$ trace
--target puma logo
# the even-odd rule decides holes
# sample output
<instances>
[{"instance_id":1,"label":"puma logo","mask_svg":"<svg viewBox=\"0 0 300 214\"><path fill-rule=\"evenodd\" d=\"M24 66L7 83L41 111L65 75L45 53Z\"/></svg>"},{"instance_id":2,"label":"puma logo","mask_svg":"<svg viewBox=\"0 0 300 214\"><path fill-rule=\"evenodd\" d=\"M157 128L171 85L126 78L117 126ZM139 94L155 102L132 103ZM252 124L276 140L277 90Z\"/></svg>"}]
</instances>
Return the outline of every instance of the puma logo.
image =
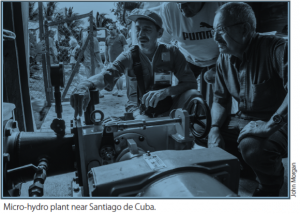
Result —
<instances>
[{"instance_id":1,"label":"puma logo","mask_svg":"<svg viewBox=\"0 0 300 214\"><path fill-rule=\"evenodd\" d=\"M214 27L204 22L200 22L200 27L212 28Z\"/></svg>"}]
</instances>

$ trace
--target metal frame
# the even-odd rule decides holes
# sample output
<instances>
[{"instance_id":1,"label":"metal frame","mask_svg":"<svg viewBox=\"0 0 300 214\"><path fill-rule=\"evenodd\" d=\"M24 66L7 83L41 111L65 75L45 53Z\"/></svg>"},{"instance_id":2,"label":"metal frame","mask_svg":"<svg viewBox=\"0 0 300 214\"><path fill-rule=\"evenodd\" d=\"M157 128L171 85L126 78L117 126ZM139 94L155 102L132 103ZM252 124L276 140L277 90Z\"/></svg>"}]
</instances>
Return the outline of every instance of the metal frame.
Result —
<instances>
[{"instance_id":1,"label":"metal frame","mask_svg":"<svg viewBox=\"0 0 300 214\"><path fill-rule=\"evenodd\" d=\"M13 32L17 35L15 40L7 41L3 42L3 88L4 92L3 101L5 102L14 103L16 106L15 113L15 117L19 124L20 131L34 131L34 122L33 122L28 81L28 69L26 57L27 55L25 47L23 23L22 11L22 7L20 2L3 2L3 19L4 17L3 28Z\"/></svg>"}]
</instances>

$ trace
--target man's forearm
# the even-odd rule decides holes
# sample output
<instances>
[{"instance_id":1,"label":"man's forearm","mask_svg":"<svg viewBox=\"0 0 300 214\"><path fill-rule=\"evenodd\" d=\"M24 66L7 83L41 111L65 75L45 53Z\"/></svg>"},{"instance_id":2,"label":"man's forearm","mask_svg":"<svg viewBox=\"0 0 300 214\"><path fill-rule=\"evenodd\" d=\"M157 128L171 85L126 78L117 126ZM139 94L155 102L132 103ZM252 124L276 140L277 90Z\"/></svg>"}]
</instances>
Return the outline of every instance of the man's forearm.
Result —
<instances>
[{"instance_id":1,"label":"man's forearm","mask_svg":"<svg viewBox=\"0 0 300 214\"><path fill-rule=\"evenodd\" d=\"M279 129L280 128L282 127L277 125L279 124L276 124L273 120L273 116L276 114L280 115L285 121L287 121L288 105L288 97L289 95L288 92L284 100L281 105L277 110L275 113L270 119L267 124L267 126L271 131L271 133Z\"/></svg>"},{"instance_id":2,"label":"man's forearm","mask_svg":"<svg viewBox=\"0 0 300 214\"><path fill-rule=\"evenodd\" d=\"M168 95L169 96L173 95L177 95L181 94L186 91L192 89L197 89L197 83L181 83L175 86L172 86L166 89L166 91Z\"/></svg>"},{"instance_id":3,"label":"man's forearm","mask_svg":"<svg viewBox=\"0 0 300 214\"><path fill-rule=\"evenodd\" d=\"M93 87L95 87L100 90L104 89L106 87L104 79L104 75L100 73L99 74L92 76L86 80L82 81L83 82L79 84L82 84L86 86L90 89Z\"/></svg>"},{"instance_id":4,"label":"man's forearm","mask_svg":"<svg viewBox=\"0 0 300 214\"><path fill-rule=\"evenodd\" d=\"M212 125L215 125L219 127L220 128L223 124L225 121L227 117L227 113L226 108L227 105L224 105L219 103L213 102L212 109L211 108Z\"/></svg>"},{"instance_id":5,"label":"man's forearm","mask_svg":"<svg viewBox=\"0 0 300 214\"><path fill-rule=\"evenodd\" d=\"M276 112L278 114L284 117L287 117L288 109L288 98L289 94L288 92L283 102Z\"/></svg>"}]
</instances>

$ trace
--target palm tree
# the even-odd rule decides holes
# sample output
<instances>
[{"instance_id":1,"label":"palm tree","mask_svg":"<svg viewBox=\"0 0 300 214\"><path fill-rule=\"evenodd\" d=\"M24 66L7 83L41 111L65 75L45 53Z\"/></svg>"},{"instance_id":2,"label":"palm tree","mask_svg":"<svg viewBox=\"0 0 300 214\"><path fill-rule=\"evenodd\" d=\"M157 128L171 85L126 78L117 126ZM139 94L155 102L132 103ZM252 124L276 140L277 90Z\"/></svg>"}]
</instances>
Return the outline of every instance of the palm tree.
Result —
<instances>
[{"instance_id":1,"label":"palm tree","mask_svg":"<svg viewBox=\"0 0 300 214\"><path fill-rule=\"evenodd\" d=\"M79 37L81 28L80 26L84 24L84 21L81 19L79 19L77 20L68 21L63 24L59 24L58 29L59 33L67 38L68 38L71 36L72 36L78 40L79 40L80 36ZM80 14L76 13L73 13L73 7L68 7L70 8L65 8L65 12L63 16L61 13L56 13L54 17L54 20L57 21L67 18L71 18Z\"/></svg>"},{"instance_id":2,"label":"palm tree","mask_svg":"<svg viewBox=\"0 0 300 214\"><path fill-rule=\"evenodd\" d=\"M43 5L43 15L44 19L48 21L52 21L58 7L57 6L59 2L48 2L45 8L44 3ZM39 19L39 10L38 6L35 10L34 8L36 4L36 2L29 2L29 20L34 21L38 21Z\"/></svg>"},{"instance_id":3,"label":"palm tree","mask_svg":"<svg viewBox=\"0 0 300 214\"><path fill-rule=\"evenodd\" d=\"M117 2L114 4L115 8L110 11L113 12L116 17L117 15L117 19L121 25L125 26L125 27L130 24L131 21L128 19L127 18L131 10L132 10L135 8L142 8L142 6L143 2Z\"/></svg>"},{"instance_id":4,"label":"palm tree","mask_svg":"<svg viewBox=\"0 0 300 214\"><path fill-rule=\"evenodd\" d=\"M109 18L104 17L108 14L104 13L101 13L101 15L98 11L97 13L96 18L96 26L97 28L102 27L106 27L109 25L107 24L113 23L113 20Z\"/></svg>"},{"instance_id":5,"label":"palm tree","mask_svg":"<svg viewBox=\"0 0 300 214\"><path fill-rule=\"evenodd\" d=\"M38 8L34 9L35 5L36 2L29 2L29 20L34 21L38 21L39 18L38 13L39 15Z\"/></svg>"},{"instance_id":6,"label":"palm tree","mask_svg":"<svg viewBox=\"0 0 300 214\"><path fill-rule=\"evenodd\" d=\"M59 2L48 2L46 7L44 7L44 16L46 20L51 21L53 20L53 15L55 14L57 7L57 6Z\"/></svg>"}]
</instances>

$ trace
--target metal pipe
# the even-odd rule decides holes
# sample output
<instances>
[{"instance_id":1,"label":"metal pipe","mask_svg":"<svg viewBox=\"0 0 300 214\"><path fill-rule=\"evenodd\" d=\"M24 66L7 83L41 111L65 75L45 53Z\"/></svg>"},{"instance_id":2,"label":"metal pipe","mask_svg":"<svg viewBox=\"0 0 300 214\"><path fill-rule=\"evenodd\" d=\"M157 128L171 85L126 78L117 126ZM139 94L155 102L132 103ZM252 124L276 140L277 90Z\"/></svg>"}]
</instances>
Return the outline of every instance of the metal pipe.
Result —
<instances>
[{"instance_id":1,"label":"metal pipe","mask_svg":"<svg viewBox=\"0 0 300 214\"><path fill-rule=\"evenodd\" d=\"M12 157L7 169L9 170L31 164L37 166L43 158L46 158L49 162L47 173L48 176L51 176L75 171L74 167L74 163L76 160L72 147L74 143L74 139L73 134L67 134L63 137L59 137L54 133L25 132L21 132L19 136L15 141L8 152ZM19 175L23 181L27 181L32 180L32 173L29 177L28 170L20 171Z\"/></svg>"},{"instance_id":2,"label":"metal pipe","mask_svg":"<svg viewBox=\"0 0 300 214\"><path fill-rule=\"evenodd\" d=\"M141 128L146 129L147 126L152 126L163 125L181 122L181 118L173 118L167 119L165 118L161 120L158 119L151 121L152 120L148 121L144 120L142 121L130 123L129 121L125 122L116 123L110 124L108 123L106 126L106 132L109 133L115 132L120 130L123 131L124 129L137 128Z\"/></svg>"},{"instance_id":3,"label":"metal pipe","mask_svg":"<svg viewBox=\"0 0 300 214\"><path fill-rule=\"evenodd\" d=\"M135 128L141 128L146 129L147 125L148 127L150 126L165 125L175 123L181 123L183 119L179 118L169 118L163 117L163 119L148 120L147 122L146 120L140 121L127 121L116 123L110 123L106 124L105 128L107 133L117 132L118 131L122 131L126 129ZM190 118L190 122L196 122L197 120L201 120L206 119L206 115L199 116L195 117L195 114L192 114L188 117Z\"/></svg>"}]
</instances>

